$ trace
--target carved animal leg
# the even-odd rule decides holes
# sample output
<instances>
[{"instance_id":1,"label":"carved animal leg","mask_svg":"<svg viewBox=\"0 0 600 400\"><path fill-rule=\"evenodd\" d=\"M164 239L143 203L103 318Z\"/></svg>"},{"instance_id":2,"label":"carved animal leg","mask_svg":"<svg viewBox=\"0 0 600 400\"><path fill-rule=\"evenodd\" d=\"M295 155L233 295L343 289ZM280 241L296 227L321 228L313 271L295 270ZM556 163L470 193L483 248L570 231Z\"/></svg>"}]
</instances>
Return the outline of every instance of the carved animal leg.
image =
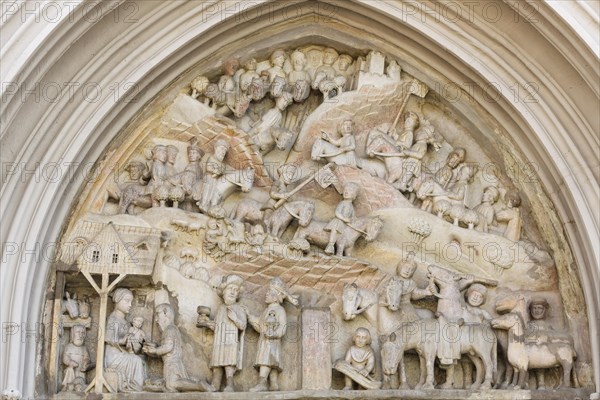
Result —
<instances>
[{"instance_id":1,"label":"carved animal leg","mask_svg":"<svg viewBox=\"0 0 600 400\"><path fill-rule=\"evenodd\" d=\"M420 374L419 381L415 388L415 389L419 389L422 388L425 383L426 378L427 370L426 360L422 352L419 352Z\"/></svg>"},{"instance_id":2,"label":"carved animal leg","mask_svg":"<svg viewBox=\"0 0 600 400\"><path fill-rule=\"evenodd\" d=\"M563 374L561 382L558 387L558 388L567 387L571 387L570 382L570 377L573 366L572 362L570 362L566 360L562 360L561 365L563 370Z\"/></svg>"},{"instance_id":3,"label":"carved animal leg","mask_svg":"<svg viewBox=\"0 0 600 400\"><path fill-rule=\"evenodd\" d=\"M344 256L348 257L352 257L353 246L348 246L343 250Z\"/></svg>"},{"instance_id":4,"label":"carved animal leg","mask_svg":"<svg viewBox=\"0 0 600 400\"><path fill-rule=\"evenodd\" d=\"M480 379L483 372L485 374L483 382L480 385L480 389L485 389L483 390L491 389L492 385L493 373L493 363L490 352L485 352L481 358L480 365L477 365L477 383L481 382Z\"/></svg>"},{"instance_id":5,"label":"carved animal leg","mask_svg":"<svg viewBox=\"0 0 600 400\"><path fill-rule=\"evenodd\" d=\"M344 390L353 390L353 383L352 379L347 376L345 376L345 385L343 389Z\"/></svg>"},{"instance_id":6,"label":"carved animal leg","mask_svg":"<svg viewBox=\"0 0 600 400\"><path fill-rule=\"evenodd\" d=\"M475 390L480 389L481 386L484 379L484 371L486 371L486 367L484 362L477 356L469 356L469 358L475 366L476 375L474 383L472 380L468 381L465 378L465 388ZM470 362L468 367L471 368ZM472 379L472 373L470 378ZM462 364L465 365L466 363ZM466 373L465 376L466 378Z\"/></svg>"},{"instance_id":7,"label":"carved animal leg","mask_svg":"<svg viewBox=\"0 0 600 400\"><path fill-rule=\"evenodd\" d=\"M424 386L423 384L423 389L434 389L434 372L435 356L436 352L434 348L428 352L426 352L426 380Z\"/></svg>"},{"instance_id":8,"label":"carved animal leg","mask_svg":"<svg viewBox=\"0 0 600 400\"><path fill-rule=\"evenodd\" d=\"M514 388L517 384L519 377L519 369L516 367L511 368L513 369L512 381L510 386Z\"/></svg>"},{"instance_id":9,"label":"carved animal leg","mask_svg":"<svg viewBox=\"0 0 600 400\"><path fill-rule=\"evenodd\" d=\"M399 350L402 352L400 356L399 366L400 376L400 389L404 389L406 390L410 389L410 387L407 382L405 367L404 362L404 357L403 350Z\"/></svg>"},{"instance_id":10,"label":"carved animal leg","mask_svg":"<svg viewBox=\"0 0 600 400\"><path fill-rule=\"evenodd\" d=\"M446 370L446 379L445 383L441 385L440 389L449 389L454 388L454 365L449 365Z\"/></svg>"},{"instance_id":11,"label":"carved animal leg","mask_svg":"<svg viewBox=\"0 0 600 400\"><path fill-rule=\"evenodd\" d=\"M540 390L544 390L546 389L545 384L545 371L542 369L539 369L535 370L537 385L537 389Z\"/></svg>"},{"instance_id":12,"label":"carved animal leg","mask_svg":"<svg viewBox=\"0 0 600 400\"><path fill-rule=\"evenodd\" d=\"M528 374L527 373L527 369L525 368L523 369L519 369L518 380L516 387L515 385L515 390L520 390L521 388L525 388L526 380Z\"/></svg>"},{"instance_id":13,"label":"carved animal leg","mask_svg":"<svg viewBox=\"0 0 600 400\"><path fill-rule=\"evenodd\" d=\"M338 240L336 244L336 254L338 257L342 257L344 254L346 245L346 241L342 239L343 240Z\"/></svg>"},{"instance_id":14,"label":"carved animal leg","mask_svg":"<svg viewBox=\"0 0 600 400\"><path fill-rule=\"evenodd\" d=\"M383 376L382 389L385 390L389 390L392 388L391 385L391 376L393 375L388 375L384 373Z\"/></svg>"},{"instance_id":15,"label":"carved animal leg","mask_svg":"<svg viewBox=\"0 0 600 400\"><path fill-rule=\"evenodd\" d=\"M505 369L504 373L505 375L504 380L500 386L500 389L505 389L509 388L510 385L511 387L511 382L513 375L513 369L508 362L504 362L506 363L503 363Z\"/></svg>"},{"instance_id":16,"label":"carved animal leg","mask_svg":"<svg viewBox=\"0 0 600 400\"><path fill-rule=\"evenodd\" d=\"M471 388L471 387L473 383L473 378L472 374L473 370L473 366L476 362L477 361L473 359L470 355L468 360L461 360L461 365L463 370L463 374L464 388L467 389Z\"/></svg>"}]
</instances>

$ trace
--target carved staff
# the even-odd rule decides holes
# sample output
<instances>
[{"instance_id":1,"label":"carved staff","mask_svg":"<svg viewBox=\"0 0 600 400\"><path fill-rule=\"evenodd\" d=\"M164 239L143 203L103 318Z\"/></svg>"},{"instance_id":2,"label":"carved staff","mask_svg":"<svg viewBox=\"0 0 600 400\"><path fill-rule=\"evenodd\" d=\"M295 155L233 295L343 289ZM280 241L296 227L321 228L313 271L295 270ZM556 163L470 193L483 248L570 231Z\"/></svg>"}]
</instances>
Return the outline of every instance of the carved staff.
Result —
<instances>
[{"instance_id":1,"label":"carved staff","mask_svg":"<svg viewBox=\"0 0 600 400\"><path fill-rule=\"evenodd\" d=\"M413 94L423 99L427 95L429 88L424 83L417 80L418 79L413 78L409 85L403 98L401 106L395 119L393 123L389 128L388 133L397 125L406 106L411 94Z\"/></svg>"},{"instance_id":2,"label":"carved staff","mask_svg":"<svg viewBox=\"0 0 600 400\"><path fill-rule=\"evenodd\" d=\"M473 280L473 283L479 283L484 284L490 286L496 286L498 285L498 281L493 279L483 278L472 276ZM430 264L455 274L460 278L458 279L469 279L469 275L461 273L442 267L438 265Z\"/></svg>"},{"instance_id":3,"label":"carved staff","mask_svg":"<svg viewBox=\"0 0 600 400\"><path fill-rule=\"evenodd\" d=\"M328 163L328 164L320 169L310 176L307 180L303 182L291 191L283 198L276 203L274 207L276 209L278 208L290 198L311 182L314 179L321 187L325 188L330 186L335 180L335 176L330 169L332 163Z\"/></svg>"}]
</instances>

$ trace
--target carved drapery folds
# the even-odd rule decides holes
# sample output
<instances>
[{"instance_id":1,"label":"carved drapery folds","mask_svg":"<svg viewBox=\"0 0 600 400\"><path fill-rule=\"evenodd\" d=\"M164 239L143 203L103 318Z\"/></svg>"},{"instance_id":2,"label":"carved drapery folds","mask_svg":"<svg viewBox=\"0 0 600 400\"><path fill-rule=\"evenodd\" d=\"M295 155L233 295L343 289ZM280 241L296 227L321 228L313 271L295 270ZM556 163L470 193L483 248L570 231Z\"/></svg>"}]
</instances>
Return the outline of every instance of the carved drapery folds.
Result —
<instances>
[{"instance_id":1,"label":"carved drapery folds","mask_svg":"<svg viewBox=\"0 0 600 400\"><path fill-rule=\"evenodd\" d=\"M91 186L61 242L58 293L65 292L55 317L64 329L51 354L62 357L48 368L58 390L69 391L162 392L299 390L310 376L299 377L302 361L327 347L335 366L312 371L317 389L468 389L497 390L528 387L528 370L536 370L529 389L579 386L576 341L565 325L554 262L535 224L528 217L527 202L502 170L489 168L495 155L478 145L460 123L447 116L447 106L430 96L428 87L400 69L403 61L391 59L376 51L341 54L336 49L314 45L275 51L263 58L247 53L224 61L220 72L203 71L155 118L138 131L133 145L115 149L101 164L100 178ZM108 326L98 348L89 339L90 320ZM326 345L298 339L300 332L313 331L334 340ZM434 388L435 362L445 370L445 382ZM308 327L316 319L330 322ZM110 291L114 304L106 301Z\"/></svg>"}]
</instances>

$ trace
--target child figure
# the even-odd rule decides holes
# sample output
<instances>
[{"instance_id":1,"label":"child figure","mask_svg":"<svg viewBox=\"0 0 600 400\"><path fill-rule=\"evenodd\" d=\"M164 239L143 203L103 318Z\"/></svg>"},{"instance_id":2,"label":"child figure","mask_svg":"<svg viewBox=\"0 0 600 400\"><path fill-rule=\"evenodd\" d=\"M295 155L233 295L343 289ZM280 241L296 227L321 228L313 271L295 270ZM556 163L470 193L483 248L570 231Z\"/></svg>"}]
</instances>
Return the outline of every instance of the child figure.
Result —
<instances>
[{"instance_id":1,"label":"child figure","mask_svg":"<svg viewBox=\"0 0 600 400\"><path fill-rule=\"evenodd\" d=\"M369 330L365 328L358 328L355 332L353 339L354 345L346 352L345 361L357 371L357 372L366 377L373 371L375 363L375 358L373 350L371 346L371 336ZM343 390L353 390L353 381L349 376L345 376L345 385Z\"/></svg>"},{"instance_id":2,"label":"child figure","mask_svg":"<svg viewBox=\"0 0 600 400\"><path fill-rule=\"evenodd\" d=\"M491 321L492 317L488 312L480 307L486 300L486 295L487 291L486 287L481 284L477 283L473 283L468 287L466 294L467 310L477 318L478 318L480 323Z\"/></svg>"},{"instance_id":3,"label":"child figure","mask_svg":"<svg viewBox=\"0 0 600 400\"><path fill-rule=\"evenodd\" d=\"M128 337L126 347L129 353L135 354L139 354L142 348L145 341L145 334L141 328L142 328L144 320L143 317L135 317L132 322L132 326L128 332Z\"/></svg>"}]
</instances>

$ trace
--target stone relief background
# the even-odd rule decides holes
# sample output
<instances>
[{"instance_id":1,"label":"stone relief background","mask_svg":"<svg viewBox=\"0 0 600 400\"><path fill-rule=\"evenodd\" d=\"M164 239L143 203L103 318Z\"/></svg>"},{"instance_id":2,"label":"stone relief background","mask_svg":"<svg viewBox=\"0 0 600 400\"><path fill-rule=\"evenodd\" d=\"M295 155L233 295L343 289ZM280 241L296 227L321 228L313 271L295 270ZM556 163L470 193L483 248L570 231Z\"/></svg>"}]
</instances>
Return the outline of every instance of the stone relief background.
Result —
<instances>
[{"instance_id":1,"label":"stone relief background","mask_svg":"<svg viewBox=\"0 0 600 400\"><path fill-rule=\"evenodd\" d=\"M463 203L468 210L477 207L486 186L498 188L497 213L507 208L507 192L514 188L510 171L503 171L497 160L503 156L481 138L468 121L457 120L447 105L439 102L434 94L415 96L412 76L393 68L395 61L369 53L354 57L345 83L341 85L339 61L333 64L334 74L321 78L328 84L317 85L305 99L297 87L282 89L296 97L279 114L273 113L262 132L274 142L260 147L261 133L248 125L254 123L258 130L267 110L277 109L278 95L276 62L258 58L256 89L260 93L261 72L269 72L269 95L255 101L249 93L228 93L227 84L242 82L242 74L214 71L205 74L214 85L205 99L193 99L193 88L187 87L162 114L140 123L136 132L116 144L99 166L99 178L87 188L63 240L67 249L82 235L77 224L89 221L154 229L163 235L151 276L126 278L118 286L133 288L133 306L127 320L143 315L145 334L156 342L162 336L153 320L154 306L166 301L175 308L175 320L183 341L183 365L196 378L211 376L208 365L213 341L212 333L196 327L197 307L201 305L216 310L222 302L214 290L223 276L234 272L245 280L240 303L256 316L264 307L265 289L269 279L280 276L298 296L302 308L330 308L331 324L314 333L331 341L331 361L343 358L357 327L369 327L376 356L375 377L382 377L378 331L360 316L350 322L343 321L341 300L344 284L352 283L380 292L396 272L396 264L414 250L418 264L414 278L420 288L428 285L427 264L439 264L457 272L497 281L497 287L489 287L483 309L496 316L495 303L504 296L517 292L528 298L543 296L550 305L545 321L557 332L566 329L555 264L543 233L531 218L528 199L523 197L519 208L523 225L518 242L502 237L507 225L500 223L489 233L467 228L463 214L460 227L419 208L422 199L413 199L417 191L402 193L384 178L392 172L382 161L367 155L368 139L375 129L389 129L400 107L417 115L423 127L427 120L438 136L438 152L429 145L421 163L422 170L434 173L442 167L451 152L460 147L467 150L462 165L478 167L467 184ZM221 235L216 243L222 254L206 252L207 233L211 222L223 220L207 211L200 213L190 196L166 192L165 203L190 201L189 211L175 207L134 206L124 215L118 205L129 184L146 186L145 179L132 179L125 167L133 161L143 164L153 180L152 153L158 144L179 149L171 170L180 174L188 166L187 146L198 146L204 153L201 165L213 154L219 139L230 144L223 162L243 187L246 169L253 169L253 180L247 193L229 184L219 205L223 206L227 222L241 202L250 199L264 205L275 182L281 179L276 168L284 164L291 167L296 187L326 164L313 159L314 144L324 131L339 138L338 128L348 116L354 120L355 154L364 164L359 168L333 159L334 183L324 188L316 182L309 183L292 198L314 203L314 220L330 222L345 186L351 181L361 187L354 203L357 217L378 217L384 223L373 241L358 240L351 257L330 257L314 246L306 255L290 244L298 224L294 221L280 238L242 228L242 240L236 242L235 233ZM300 307L284 305L290 327L283 341L283 361L280 385L282 390L300 389L302 378L298 368L301 358L299 334L301 328ZM251 367L259 334L248 328L244 353L244 367L235 377L238 391L247 391L256 382L257 372ZM91 318L97 322L100 306L82 276L67 276L66 289L91 297ZM301 49L313 66L304 69L315 82L324 47L310 46ZM410 386L417 382L418 358L408 355L407 360ZM284 77L292 71L290 56L294 49L286 49L281 72ZM581 353L576 365L585 386L587 357ZM159 359L148 359L148 376L162 373ZM94 331L91 327L86 344L91 358L95 360ZM332 388L341 390L344 375L334 370ZM435 302L432 296L415 304L434 311ZM556 384L560 375L555 372L546 374L548 386ZM290 133L291 138L280 147L275 136ZM86 244L71 250L71 255L80 256ZM582 346L581 339L572 333L576 348ZM462 386L462 375L458 369L456 386ZM71 265L77 260L65 258L61 261ZM64 335L58 348L69 342ZM445 381L438 370L437 383ZM62 379L59 367L55 377ZM153 296L162 296L158 304ZM88 384L94 373L88 373Z\"/></svg>"}]
</instances>

